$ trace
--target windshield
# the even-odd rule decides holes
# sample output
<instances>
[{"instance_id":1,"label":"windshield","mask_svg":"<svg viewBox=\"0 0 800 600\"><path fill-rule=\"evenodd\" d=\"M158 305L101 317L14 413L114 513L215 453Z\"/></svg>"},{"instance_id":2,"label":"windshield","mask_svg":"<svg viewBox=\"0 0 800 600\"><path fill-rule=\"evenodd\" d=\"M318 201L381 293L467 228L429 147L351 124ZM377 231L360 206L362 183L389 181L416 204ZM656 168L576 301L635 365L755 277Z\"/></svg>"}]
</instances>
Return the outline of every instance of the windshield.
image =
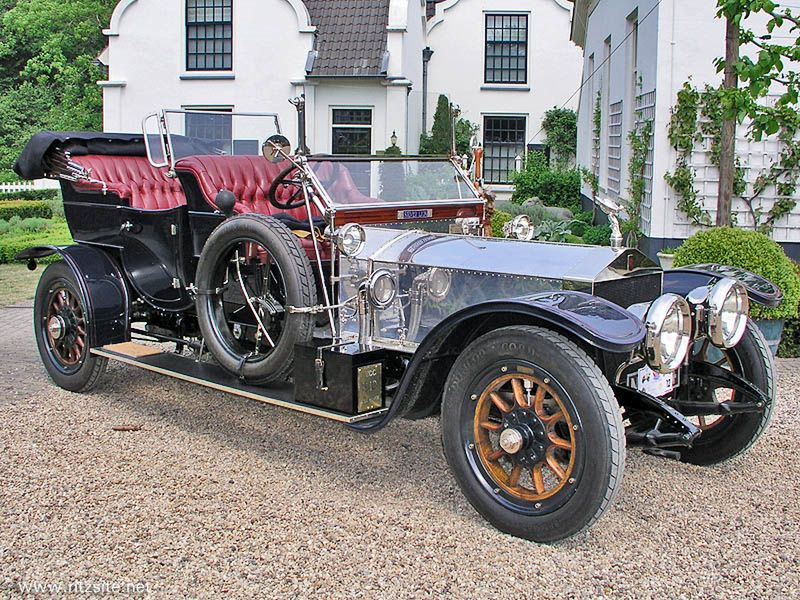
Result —
<instances>
[{"instance_id":1,"label":"windshield","mask_svg":"<svg viewBox=\"0 0 800 600\"><path fill-rule=\"evenodd\" d=\"M185 157L195 155L218 155L257 156L261 155L261 146L268 137L281 132L277 115L270 113L237 113L221 111L185 110L163 110L163 124L159 122L158 115L152 115L145 120L144 125L149 154L153 163L167 163L165 151L169 151L173 163ZM167 148L161 142L162 135L167 141Z\"/></svg>"},{"instance_id":2,"label":"windshield","mask_svg":"<svg viewBox=\"0 0 800 600\"><path fill-rule=\"evenodd\" d=\"M476 195L473 188L456 167L448 159L434 159L328 158L310 157L309 164L334 204L339 206L400 203L474 199Z\"/></svg>"}]
</instances>

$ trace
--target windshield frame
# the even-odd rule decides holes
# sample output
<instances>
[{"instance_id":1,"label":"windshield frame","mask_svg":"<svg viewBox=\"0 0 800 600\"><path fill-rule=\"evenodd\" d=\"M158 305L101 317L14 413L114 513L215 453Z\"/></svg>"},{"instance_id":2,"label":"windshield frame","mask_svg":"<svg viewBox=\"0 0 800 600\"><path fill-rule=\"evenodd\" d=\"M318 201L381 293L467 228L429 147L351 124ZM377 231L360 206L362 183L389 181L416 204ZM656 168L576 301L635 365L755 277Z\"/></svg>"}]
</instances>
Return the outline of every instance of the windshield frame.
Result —
<instances>
[{"instance_id":1,"label":"windshield frame","mask_svg":"<svg viewBox=\"0 0 800 600\"><path fill-rule=\"evenodd\" d=\"M172 109L164 108L155 113L151 113L144 118L142 123L143 133L148 160L156 167L168 167L171 173L175 173L175 164L179 160L175 155L172 137L173 133L170 131L168 115L173 114L180 114L219 115L233 118L237 117L254 118L263 117L272 119L276 134L282 134L279 115L274 113L208 110L186 109ZM155 116L158 121L161 149L164 153L164 164L157 164L152 160L148 133L146 128L148 120Z\"/></svg>"},{"instance_id":2,"label":"windshield frame","mask_svg":"<svg viewBox=\"0 0 800 600\"><path fill-rule=\"evenodd\" d=\"M483 202L480 193L460 164L458 158L445 155L378 155L374 154L366 155L341 155L322 154L304 156L308 173L320 195L330 211L338 212L358 211L368 209L413 207L428 207L436 205L454 206L463 205L472 205ZM473 197L466 198L452 198L409 200L395 200L353 204L336 203L318 179L311 163L318 162L437 162L450 164L462 183Z\"/></svg>"}]
</instances>

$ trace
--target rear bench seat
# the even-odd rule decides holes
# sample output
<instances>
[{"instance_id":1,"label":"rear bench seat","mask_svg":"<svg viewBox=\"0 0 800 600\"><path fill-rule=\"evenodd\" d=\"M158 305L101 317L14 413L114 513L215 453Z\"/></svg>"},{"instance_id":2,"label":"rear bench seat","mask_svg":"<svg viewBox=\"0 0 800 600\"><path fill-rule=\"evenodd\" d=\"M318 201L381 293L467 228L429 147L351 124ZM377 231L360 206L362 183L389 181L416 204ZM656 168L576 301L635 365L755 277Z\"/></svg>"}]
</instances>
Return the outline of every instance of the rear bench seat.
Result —
<instances>
[{"instance_id":1,"label":"rear bench seat","mask_svg":"<svg viewBox=\"0 0 800 600\"><path fill-rule=\"evenodd\" d=\"M166 177L166 170L153 167L145 157L87 155L85 156L72 156L71 160L89 170L91 178L104 183L107 190L127 200L132 208L147 210L159 210L175 208L186 204L185 194L178 180ZM82 181L74 183L78 190L92 191L103 191L103 184Z\"/></svg>"}]
</instances>

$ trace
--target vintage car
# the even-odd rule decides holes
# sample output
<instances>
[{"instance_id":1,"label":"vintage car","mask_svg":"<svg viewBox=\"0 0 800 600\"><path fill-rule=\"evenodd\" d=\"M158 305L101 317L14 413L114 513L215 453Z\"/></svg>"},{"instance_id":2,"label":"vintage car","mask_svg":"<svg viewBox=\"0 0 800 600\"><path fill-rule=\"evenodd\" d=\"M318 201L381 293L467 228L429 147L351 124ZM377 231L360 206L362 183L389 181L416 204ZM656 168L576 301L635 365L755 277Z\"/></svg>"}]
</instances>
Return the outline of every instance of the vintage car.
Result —
<instances>
[{"instance_id":1,"label":"vintage car","mask_svg":"<svg viewBox=\"0 0 800 600\"><path fill-rule=\"evenodd\" d=\"M664 272L637 250L623 247L617 234L611 248L535 242L528 217L518 217L506 227L507 239L492 238L488 222L493 203L479 184L479 152L468 173L459 157L309 156L302 136L293 153L275 115L219 115L227 134L197 126L197 114L166 110L145 118L142 134L42 132L33 137L14 167L22 177L60 179L66 217L76 245L32 248L18 255L33 268L43 256L60 255L42 274L34 303L34 333L44 366L56 385L78 393L93 388L112 360L259 401L328 418L362 432L376 432L398 417L419 419L440 414L444 454L467 500L501 531L539 542L556 542L589 528L609 507L621 485L627 444L656 455L702 465L716 464L747 450L765 430L775 406L775 367L763 337L748 317L749 301L774 307L782 292L765 279L728 266L704 265ZM617 206L602 202L616 228Z\"/></svg>"}]
</instances>

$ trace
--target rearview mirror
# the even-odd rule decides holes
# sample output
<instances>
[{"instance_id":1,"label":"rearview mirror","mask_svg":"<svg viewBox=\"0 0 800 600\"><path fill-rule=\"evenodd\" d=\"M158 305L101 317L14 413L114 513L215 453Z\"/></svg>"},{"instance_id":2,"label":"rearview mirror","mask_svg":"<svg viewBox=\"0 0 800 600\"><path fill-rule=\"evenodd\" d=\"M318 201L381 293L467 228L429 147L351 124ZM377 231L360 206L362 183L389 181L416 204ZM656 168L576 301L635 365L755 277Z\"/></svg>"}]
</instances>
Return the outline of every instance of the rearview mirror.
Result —
<instances>
[{"instance_id":1,"label":"rearview mirror","mask_svg":"<svg viewBox=\"0 0 800 600\"><path fill-rule=\"evenodd\" d=\"M287 137L280 134L276 134L269 137L262 146L262 154L268 160L273 163L278 163L283 161L287 156L291 154L291 144Z\"/></svg>"}]
</instances>

